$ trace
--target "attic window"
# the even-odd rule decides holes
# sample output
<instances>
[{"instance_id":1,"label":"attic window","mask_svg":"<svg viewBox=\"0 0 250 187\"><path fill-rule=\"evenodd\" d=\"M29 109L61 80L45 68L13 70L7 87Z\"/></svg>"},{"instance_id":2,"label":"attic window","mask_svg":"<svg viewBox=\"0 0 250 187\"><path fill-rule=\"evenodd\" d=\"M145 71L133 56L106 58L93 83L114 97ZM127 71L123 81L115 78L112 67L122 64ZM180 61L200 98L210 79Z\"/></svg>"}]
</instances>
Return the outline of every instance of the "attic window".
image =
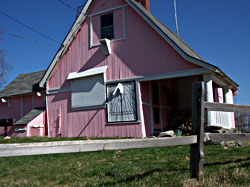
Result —
<instances>
[{"instance_id":1,"label":"attic window","mask_svg":"<svg viewBox=\"0 0 250 187\"><path fill-rule=\"evenodd\" d=\"M101 39L107 38L108 39L113 39L114 37L114 28L113 13L109 13L109 14L102 15L101 18Z\"/></svg>"}]
</instances>

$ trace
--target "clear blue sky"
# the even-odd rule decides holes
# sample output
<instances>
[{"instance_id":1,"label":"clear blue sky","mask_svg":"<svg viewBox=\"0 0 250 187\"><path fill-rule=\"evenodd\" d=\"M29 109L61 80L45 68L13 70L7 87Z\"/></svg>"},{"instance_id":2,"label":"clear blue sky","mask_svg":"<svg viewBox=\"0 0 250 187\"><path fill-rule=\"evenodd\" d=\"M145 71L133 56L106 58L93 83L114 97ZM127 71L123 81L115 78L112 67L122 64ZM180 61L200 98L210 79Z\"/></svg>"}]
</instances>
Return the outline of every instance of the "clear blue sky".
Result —
<instances>
[{"instance_id":1,"label":"clear blue sky","mask_svg":"<svg viewBox=\"0 0 250 187\"><path fill-rule=\"evenodd\" d=\"M236 103L250 105L250 0L211 0L207 1L195 0L177 0L177 7L179 31L180 37L206 61L219 67L229 76L240 85L239 90L239 95L235 99ZM46 69L56 53L59 45L37 34L18 24L4 15L0 14L0 29L4 30L4 41L0 44L0 48L4 48L6 53L6 61L14 67L8 77L8 82L14 79L18 74L31 72ZM76 12L57 1L59 0L7 0L9 1L0 0L0 10L61 43L69 30L76 16ZM155 16L173 31L175 31L174 10L173 0L151 0L151 13ZM76 9L78 5L83 5L86 0L62 0ZM25 38L25 40L8 35L13 34Z\"/></svg>"}]
</instances>

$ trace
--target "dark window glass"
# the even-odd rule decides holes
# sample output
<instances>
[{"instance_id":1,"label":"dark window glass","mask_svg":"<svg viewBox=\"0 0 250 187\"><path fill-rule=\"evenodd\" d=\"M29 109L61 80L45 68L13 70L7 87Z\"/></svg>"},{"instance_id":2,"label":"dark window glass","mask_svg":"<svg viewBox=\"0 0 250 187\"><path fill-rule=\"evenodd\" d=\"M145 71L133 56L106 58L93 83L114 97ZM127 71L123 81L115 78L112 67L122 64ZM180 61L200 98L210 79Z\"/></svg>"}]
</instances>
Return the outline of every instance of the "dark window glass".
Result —
<instances>
[{"instance_id":1,"label":"dark window glass","mask_svg":"<svg viewBox=\"0 0 250 187\"><path fill-rule=\"evenodd\" d=\"M160 120L159 115L159 108L155 107L153 108L154 118L154 122L155 124L159 124Z\"/></svg>"},{"instance_id":2,"label":"dark window glass","mask_svg":"<svg viewBox=\"0 0 250 187\"><path fill-rule=\"evenodd\" d=\"M158 82L153 82L152 85L153 99L153 103L154 105L158 105L159 103L159 91Z\"/></svg>"},{"instance_id":3,"label":"dark window glass","mask_svg":"<svg viewBox=\"0 0 250 187\"><path fill-rule=\"evenodd\" d=\"M110 39L114 38L114 26L113 17L113 13L108 13L110 14L102 15L101 18L101 39L105 38Z\"/></svg>"}]
</instances>

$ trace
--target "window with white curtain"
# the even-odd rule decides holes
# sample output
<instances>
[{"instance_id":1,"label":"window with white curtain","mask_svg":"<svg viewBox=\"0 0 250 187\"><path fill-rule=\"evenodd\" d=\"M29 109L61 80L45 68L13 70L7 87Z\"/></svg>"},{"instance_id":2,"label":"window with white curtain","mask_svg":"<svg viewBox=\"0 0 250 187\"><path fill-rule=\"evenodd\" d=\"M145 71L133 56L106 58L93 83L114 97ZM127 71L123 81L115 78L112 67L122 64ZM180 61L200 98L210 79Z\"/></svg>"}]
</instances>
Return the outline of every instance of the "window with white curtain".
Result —
<instances>
[{"instance_id":1,"label":"window with white curtain","mask_svg":"<svg viewBox=\"0 0 250 187\"><path fill-rule=\"evenodd\" d=\"M107 86L107 114L108 122L112 123L119 122L136 122L138 119L137 113L136 92L135 82L125 82L121 83L109 84Z\"/></svg>"}]
</instances>

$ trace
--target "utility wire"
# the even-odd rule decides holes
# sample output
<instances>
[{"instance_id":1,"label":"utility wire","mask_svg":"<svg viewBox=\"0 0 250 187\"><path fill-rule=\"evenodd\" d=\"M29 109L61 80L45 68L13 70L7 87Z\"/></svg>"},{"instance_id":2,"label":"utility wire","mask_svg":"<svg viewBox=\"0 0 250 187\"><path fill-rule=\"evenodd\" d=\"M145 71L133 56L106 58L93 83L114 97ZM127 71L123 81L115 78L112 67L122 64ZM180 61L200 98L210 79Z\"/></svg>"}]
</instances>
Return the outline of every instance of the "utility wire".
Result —
<instances>
[{"instance_id":1,"label":"utility wire","mask_svg":"<svg viewBox=\"0 0 250 187\"><path fill-rule=\"evenodd\" d=\"M69 8L75 10L73 11L78 11L76 10L78 9L74 8L68 4L61 0L56 0L59 2Z\"/></svg>"},{"instance_id":2,"label":"utility wire","mask_svg":"<svg viewBox=\"0 0 250 187\"><path fill-rule=\"evenodd\" d=\"M35 40L33 40L26 38L25 37L14 34L4 32L4 34L8 35L9 36L24 40L37 44L40 44L50 46L59 46L57 44L53 44L45 43Z\"/></svg>"},{"instance_id":3,"label":"utility wire","mask_svg":"<svg viewBox=\"0 0 250 187\"><path fill-rule=\"evenodd\" d=\"M177 37L179 35L178 31L179 33L178 28L177 15L176 2L176 0L174 0L174 4L175 14L175 21L176 27L176 31Z\"/></svg>"},{"instance_id":4,"label":"utility wire","mask_svg":"<svg viewBox=\"0 0 250 187\"><path fill-rule=\"evenodd\" d=\"M9 18L16 22L17 23L18 23L34 32L52 41L58 44L61 44L59 42L52 38L44 34L39 31L36 30L29 26L25 24L20 21L19 21L16 19L3 12L0 10L0 14L4 15Z\"/></svg>"}]
</instances>

